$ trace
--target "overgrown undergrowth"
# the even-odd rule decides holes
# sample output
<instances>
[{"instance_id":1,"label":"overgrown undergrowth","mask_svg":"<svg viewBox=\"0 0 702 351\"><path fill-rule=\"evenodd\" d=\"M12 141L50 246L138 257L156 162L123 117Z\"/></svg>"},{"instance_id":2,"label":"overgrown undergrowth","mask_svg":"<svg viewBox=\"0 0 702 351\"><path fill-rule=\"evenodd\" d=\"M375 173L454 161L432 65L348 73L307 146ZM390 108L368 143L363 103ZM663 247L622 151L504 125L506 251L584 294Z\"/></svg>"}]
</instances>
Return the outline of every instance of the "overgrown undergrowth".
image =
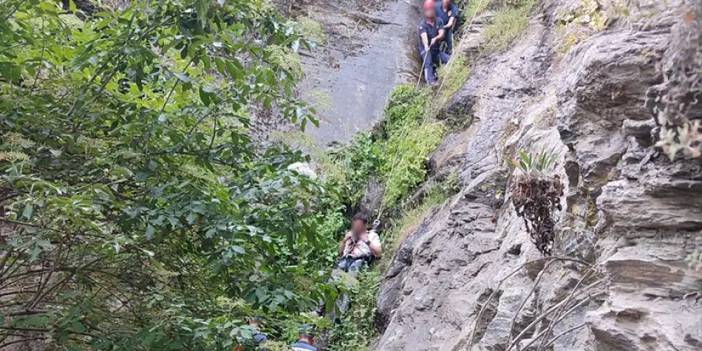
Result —
<instances>
[{"instance_id":1,"label":"overgrown undergrowth","mask_svg":"<svg viewBox=\"0 0 702 351\"><path fill-rule=\"evenodd\" d=\"M527 27L530 13L536 3L536 0L513 0L505 2L504 6L497 10L492 23L486 27L484 35L485 43L484 51L488 52L503 50L517 38L518 38Z\"/></svg>"},{"instance_id":2,"label":"overgrown undergrowth","mask_svg":"<svg viewBox=\"0 0 702 351\"><path fill-rule=\"evenodd\" d=\"M374 268L363 273L359 276L358 283L351 291L351 307L342 319L341 323L335 325L330 331L329 350L334 351L359 350L369 350L369 346L378 336L375 319L377 307L377 299L382 278L382 274L386 271L405 237L413 231L430 212L445 202L456 190L456 181L453 177L441 183L434 185L421 202L406 209L401 217L390 222L389 229L383 236L384 256Z\"/></svg>"},{"instance_id":3,"label":"overgrown undergrowth","mask_svg":"<svg viewBox=\"0 0 702 351\"><path fill-rule=\"evenodd\" d=\"M413 190L427 178L427 159L441 141L446 129L443 124L430 118L431 94L429 90L403 85L393 91L385 112L385 119L379 131L359 135L353 142L341 149L320 155L316 159L321 161L320 168L330 170L327 181L336 185L345 195L345 201L350 207L355 207L371 178L378 180L384 187L382 202L384 207L399 209L391 212L404 213L399 219L390 220L382 237L384 248L384 256L380 263L360 277L358 285L354 287L350 295L352 300L351 308L343 318L342 323L335 325L329 332L329 350L367 350L370 341L377 335L373 321L381 275L394 255L405 233L434 206L447 198L448 187L435 185L418 205L404 203Z\"/></svg>"}]
</instances>

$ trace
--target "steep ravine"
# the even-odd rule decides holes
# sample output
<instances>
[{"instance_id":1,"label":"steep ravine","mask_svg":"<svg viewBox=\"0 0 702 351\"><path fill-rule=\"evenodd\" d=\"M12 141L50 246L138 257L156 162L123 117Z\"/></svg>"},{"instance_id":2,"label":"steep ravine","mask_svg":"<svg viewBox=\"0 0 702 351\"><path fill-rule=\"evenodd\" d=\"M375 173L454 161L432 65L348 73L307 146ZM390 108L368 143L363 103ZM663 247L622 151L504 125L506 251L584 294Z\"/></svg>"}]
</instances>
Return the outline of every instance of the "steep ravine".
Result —
<instances>
[{"instance_id":1,"label":"steep ravine","mask_svg":"<svg viewBox=\"0 0 702 351\"><path fill-rule=\"evenodd\" d=\"M381 120L390 93L396 86L416 78L415 42L414 29L420 15L417 1L397 0L378 2L367 0L351 0L339 2L320 0L272 0L276 7L293 22L297 23L297 29L311 42L311 47L299 47L299 54L287 58L287 64L302 72L297 88L297 95L315 110L319 126L307 126L303 140L306 149L313 147L321 150L332 144L349 142L358 134L369 130ZM263 109L256 114L253 124L253 134L257 140L267 145L269 141L280 138L279 132L292 135L283 138L289 143L300 146L300 139L295 124L283 118L276 112Z\"/></svg>"},{"instance_id":2,"label":"steep ravine","mask_svg":"<svg viewBox=\"0 0 702 351\"><path fill-rule=\"evenodd\" d=\"M323 147L331 143L345 143L358 133L368 130L381 119L389 95L394 87L409 80L415 70L413 29L419 17L416 1L397 0L382 2L359 0L335 2L307 0L298 2L294 10L299 18L306 18L320 24L326 36L319 46L308 52L304 51L301 59L304 77L298 87L302 98L316 108L319 124L318 128L308 128L307 132L318 145Z\"/></svg>"},{"instance_id":3,"label":"steep ravine","mask_svg":"<svg viewBox=\"0 0 702 351\"><path fill-rule=\"evenodd\" d=\"M451 132L430 160L434 178L457 172L462 190L410 231L385 274L378 299L378 321L382 334L374 350L503 350L528 345L535 351L541 342L530 343L534 336L547 331L554 337L552 350L702 350L702 273L689 266L684 258L702 246L702 162L698 159L670 160L653 147L655 122L646 104L665 92L666 77L680 59L679 45L672 45L688 35L701 46L698 22L702 6L700 0L648 1L623 2L599 2L598 11L616 10L621 15L565 51L559 48L563 15L575 11L582 3L574 0L548 0L539 2L523 35L505 51L482 56L473 63L470 77L439 116L467 127ZM561 211L557 213L555 256L579 261L544 260L527 235L522 219L516 216L508 190L513 170L506 161L519 149L534 152L553 150L558 156L556 171L566 188ZM689 119L701 119L699 100L690 111ZM477 43L463 46L470 52ZM477 21L489 21L489 13Z\"/></svg>"}]
</instances>

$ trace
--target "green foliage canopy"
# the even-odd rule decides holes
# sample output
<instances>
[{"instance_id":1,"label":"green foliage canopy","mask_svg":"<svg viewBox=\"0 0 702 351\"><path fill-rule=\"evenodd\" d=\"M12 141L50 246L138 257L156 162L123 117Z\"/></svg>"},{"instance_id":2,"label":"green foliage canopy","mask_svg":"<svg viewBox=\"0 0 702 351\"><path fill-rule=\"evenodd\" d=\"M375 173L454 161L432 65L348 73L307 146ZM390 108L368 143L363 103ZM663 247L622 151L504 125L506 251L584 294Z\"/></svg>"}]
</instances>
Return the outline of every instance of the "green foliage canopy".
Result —
<instances>
[{"instance_id":1,"label":"green foliage canopy","mask_svg":"<svg viewBox=\"0 0 702 351\"><path fill-rule=\"evenodd\" d=\"M293 97L294 73L279 64L270 48L294 50L305 43L286 22L259 1L230 0L224 1L192 0L135 1L123 11L105 9L86 17L71 3L66 11L53 0L4 0L0 5L0 182L0 347L27 342L41 342L55 349L132 350L230 350L233 345L251 336L244 319L258 313L268 317L274 332L281 320L287 320L335 296L322 271L327 263L314 257L333 251L333 244L317 230L324 218L310 214L330 201L323 186L288 169L291 163L306 160L302 154L283 148L257 149L248 134L253 108L275 108L296 124L314 122L307 107Z\"/></svg>"}]
</instances>

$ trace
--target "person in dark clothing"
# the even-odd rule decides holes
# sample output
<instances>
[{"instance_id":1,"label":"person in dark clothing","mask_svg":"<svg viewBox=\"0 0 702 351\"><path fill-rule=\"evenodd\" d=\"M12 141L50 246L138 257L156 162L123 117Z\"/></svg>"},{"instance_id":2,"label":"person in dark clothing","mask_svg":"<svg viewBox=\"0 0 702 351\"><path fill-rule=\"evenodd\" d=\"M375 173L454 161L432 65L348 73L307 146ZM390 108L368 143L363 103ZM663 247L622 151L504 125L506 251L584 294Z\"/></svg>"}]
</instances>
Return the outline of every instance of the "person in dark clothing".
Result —
<instances>
[{"instance_id":1,"label":"person in dark clothing","mask_svg":"<svg viewBox=\"0 0 702 351\"><path fill-rule=\"evenodd\" d=\"M298 341L290 345L291 349L294 351L318 351L318 348L315 347L314 332L313 327L309 325L303 325L300 330Z\"/></svg>"},{"instance_id":2,"label":"person in dark clothing","mask_svg":"<svg viewBox=\"0 0 702 351\"><path fill-rule=\"evenodd\" d=\"M253 317L248 320L248 324L252 331L252 340L244 344L236 346L233 351L257 350L264 351L269 350L261 345L265 344L268 340L267 335L261 331L261 318L257 317Z\"/></svg>"},{"instance_id":3,"label":"person in dark clothing","mask_svg":"<svg viewBox=\"0 0 702 351\"><path fill-rule=\"evenodd\" d=\"M435 67L440 64L448 62L449 56L445 53L441 51L440 46L445 36L444 22L436 16L436 9L433 0L426 0L423 7L424 13L424 18L418 27L418 33L420 38L419 45L419 51L423 64L423 73L428 84L433 85L437 82Z\"/></svg>"},{"instance_id":4,"label":"person in dark clothing","mask_svg":"<svg viewBox=\"0 0 702 351\"><path fill-rule=\"evenodd\" d=\"M267 335L261 331L261 318L257 317L253 317L248 322L249 326L251 326L254 331L253 334L253 341L255 347L259 347L267 341L268 339ZM263 348L260 350L264 351L267 349Z\"/></svg>"},{"instance_id":5,"label":"person in dark clothing","mask_svg":"<svg viewBox=\"0 0 702 351\"><path fill-rule=\"evenodd\" d=\"M457 27L459 16L459 10L457 5L451 0L443 0L437 1L436 8L436 16L441 19L444 23L446 48L445 50L446 54L451 55L453 47L453 40L454 32Z\"/></svg>"}]
</instances>

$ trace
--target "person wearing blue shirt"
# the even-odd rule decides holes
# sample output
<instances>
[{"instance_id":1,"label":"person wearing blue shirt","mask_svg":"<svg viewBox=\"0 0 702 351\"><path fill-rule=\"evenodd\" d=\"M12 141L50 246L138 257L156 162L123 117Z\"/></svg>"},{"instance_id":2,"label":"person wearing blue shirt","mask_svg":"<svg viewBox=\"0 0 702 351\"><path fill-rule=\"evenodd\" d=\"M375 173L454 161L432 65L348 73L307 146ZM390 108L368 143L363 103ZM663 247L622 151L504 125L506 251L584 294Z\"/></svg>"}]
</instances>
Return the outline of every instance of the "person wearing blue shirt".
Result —
<instances>
[{"instance_id":1,"label":"person wearing blue shirt","mask_svg":"<svg viewBox=\"0 0 702 351\"><path fill-rule=\"evenodd\" d=\"M300 329L298 341L290 345L290 348L294 351L318 351L318 348L313 345L315 345L314 334L314 327L310 325L302 325Z\"/></svg>"},{"instance_id":2,"label":"person wearing blue shirt","mask_svg":"<svg viewBox=\"0 0 702 351\"><path fill-rule=\"evenodd\" d=\"M425 0L423 8L424 14L424 18L418 27L419 41L419 46L418 48L423 65L423 73L428 84L435 85L437 81L435 66L448 62L449 57L446 53L442 52L440 47L445 35L444 23L442 19L437 17L435 6L433 0Z\"/></svg>"},{"instance_id":3,"label":"person wearing blue shirt","mask_svg":"<svg viewBox=\"0 0 702 351\"><path fill-rule=\"evenodd\" d=\"M444 24L446 48L445 52L449 55L452 55L454 30L456 29L459 18L459 11L457 5L451 0L442 0L436 2L436 16L442 20Z\"/></svg>"},{"instance_id":4,"label":"person wearing blue shirt","mask_svg":"<svg viewBox=\"0 0 702 351\"><path fill-rule=\"evenodd\" d=\"M268 340L267 335L261 331L261 323L262 321L260 317L253 317L248 320L248 325L252 333L252 340L249 340L241 344L234 348L234 351L254 350L252 349L263 351L269 350L263 346Z\"/></svg>"}]
</instances>

